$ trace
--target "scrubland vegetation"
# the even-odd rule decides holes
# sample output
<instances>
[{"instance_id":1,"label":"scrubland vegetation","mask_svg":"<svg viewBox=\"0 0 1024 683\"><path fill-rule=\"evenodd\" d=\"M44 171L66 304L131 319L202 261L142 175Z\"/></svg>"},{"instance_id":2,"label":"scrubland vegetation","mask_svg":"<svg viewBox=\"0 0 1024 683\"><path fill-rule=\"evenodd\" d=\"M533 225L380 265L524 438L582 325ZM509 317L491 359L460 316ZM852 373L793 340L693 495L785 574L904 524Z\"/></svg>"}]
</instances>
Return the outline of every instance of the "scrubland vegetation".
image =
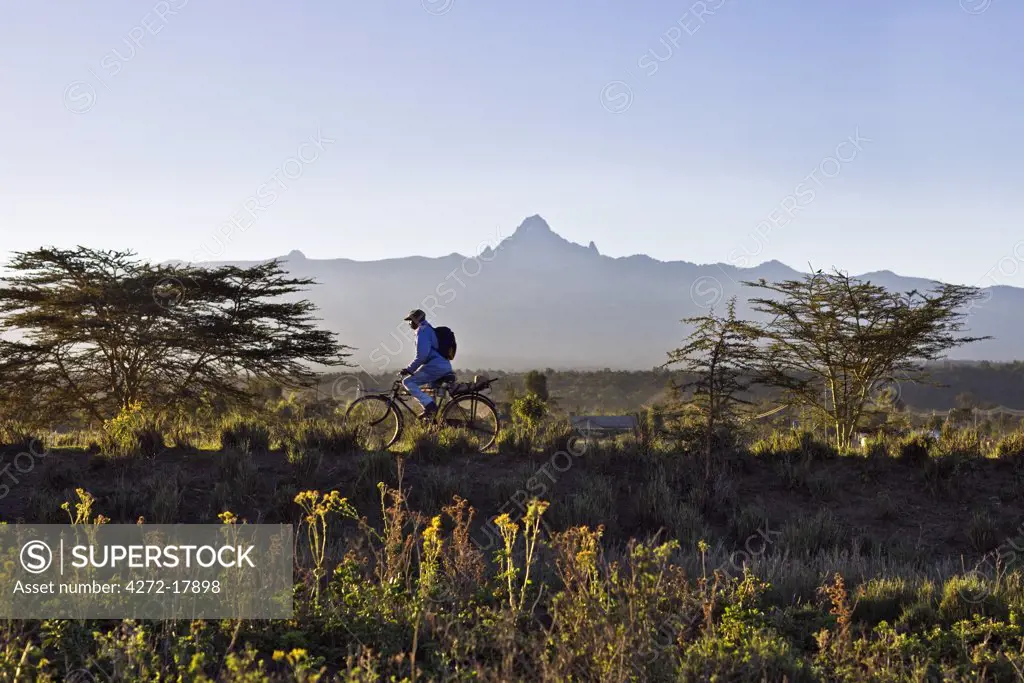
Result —
<instances>
[{"instance_id":1,"label":"scrubland vegetation","mask_svg":"<svg viewBox=\"0 0 1024 683\"><path fill-rule=\"evenodd\" d=\"M1009 432L987 449L971 430L946 428L938 439L917 435L873 439L866 448L840 452L805 433L734 434L705 486L699 423L650 414L638 437L588 441L554 418L532 427L520 420L503 433L496 453L468 455L454 435L413 430L393 453L360 453L343 423L315 416L320 408L283 400L257 417L238 415L208 424L183 419L163 422L133 408L94 432L26 434L11 424L4 431L4 462L17 479L0 503L3 520L66 523L71 510L84 522L293 522L299 530L322 519L326 526L324 565L319 569L303 532L298 550L294 618L286 622L182 622L14 621L3 625L0 678L22 681L92 676L96 681L425 680L1019 680L1024 672L1024 586L1019 553L1024 550L1024 432Z\"/></svg>"},{"instance_id":2,"label":"scrubland vegetation","mask_svg":"<svg viewBox=\"0 0 1024 683\"><path fill-rule=\"evenodd\" d=\"M865 681L1024 680L1024 495L1024 432L1013 417L976 423L965 399L957 412L923 425L907 413L898 387L928 381L927 363L976 338L964 336L976 289L942 285L930 293L894 294L836 272L783 283L748 283L767 297L752 300L767 323L711 314L688 321L693 331L661 371L671 389L645 410L636 433L605 441L573 431L564 413L574 409L540 371L521 377L504 398L505 428L491 453L472 452L460 430L412 425L391 452L366 452L344 414L345 402L310 367L347 366L348 349L316 325L312 305L294 298L312 282L288 278L279 264L209 269L141 264L131 253L76 249L17 254L0 293L0 371L0 522L290 524L297 530L293 619L272 621L12 620L0 627L0 681L306 681L438 680L617 681ZM778 404L779 412L762 416L758 403Z\"/></svg>"}]
</instances>

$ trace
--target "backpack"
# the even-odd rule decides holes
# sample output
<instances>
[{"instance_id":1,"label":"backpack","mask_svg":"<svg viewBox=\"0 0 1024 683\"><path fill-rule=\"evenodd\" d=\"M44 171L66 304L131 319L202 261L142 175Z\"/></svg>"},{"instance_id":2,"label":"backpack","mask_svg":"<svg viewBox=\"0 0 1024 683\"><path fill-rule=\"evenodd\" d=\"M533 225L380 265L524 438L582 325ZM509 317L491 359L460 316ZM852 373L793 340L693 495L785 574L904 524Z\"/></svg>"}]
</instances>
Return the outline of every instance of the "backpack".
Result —
<instances>
[{"instance_id":1,"label":"backpack","mask_svg":"<svg viewBox=\"0 0 1024 683\"><path fill-rule=\"evenodd\" d=\"M434 328L437 339L439 353L445 358L449 360L455 360L457 346L455 336L451 329L447 327L442 326Z\"/></svg>"}]
</instances>

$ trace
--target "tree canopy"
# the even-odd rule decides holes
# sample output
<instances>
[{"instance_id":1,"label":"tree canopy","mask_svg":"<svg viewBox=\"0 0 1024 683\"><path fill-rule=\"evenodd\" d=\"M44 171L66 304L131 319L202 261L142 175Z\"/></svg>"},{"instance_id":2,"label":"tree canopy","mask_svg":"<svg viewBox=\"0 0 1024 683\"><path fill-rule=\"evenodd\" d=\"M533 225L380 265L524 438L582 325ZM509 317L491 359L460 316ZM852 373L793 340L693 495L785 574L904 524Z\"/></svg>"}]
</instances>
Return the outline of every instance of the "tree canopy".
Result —
<instances>
[{"instance_id":1,"label":"tree canopy","mask_svg":"<svg viewBox=\"0 0 1024 683\"><path fill-rule=\"evenodd\" d=\"M749 300L752 309L768 318L764 324L746 323L751 334L759 339L758 372L766 383L783 389L791 404L809 407L827 416L834 426L837 445L846 446L878 387L896 382L925 380L924 362L937 359L952 348L986 338L965 336L967 305L981 296L977 288L939 283L929 292L896 293L869 282L857 280L842 272L825 273L818 271L799 280L771 283L764 280L743 283L766 294Z\"/></svg>"},{"instance_id":2,"label":"tree canopy","mask_svg":"<svg viewBox=\"0 0 1024 683\"><path fill-rule=\"evenodd\" d=\"M348 347L339 344L334 333L317 328L314 304L297 296L315 281L289 277L277 260L248 267L224 266L158 265L145 262L129 251L101 251L80 247L73 249L44 248L15 254L6 267L10 272L0 283L0 390L6 395L5 411L21 419L45 415L67 420L77 415L89 420L105 420L138 401L163 409L211 400L243 403L253 398L247 384L253 380L269 380L288 386L302 386L316 379L315 366L345 366Z\"/></svg>"},{"instance_id":3,"label":"tree canopy","mask_svg":"<svg viewBox=\"0 0 1024 683\"><path fill-rule=\"evenodd\" d=\"M669 360L666 365L682 365L682 371L694 379L679 386L680 391L692 391L692 404L699 410L704 422L705 445L704 450L706 479L710 479L713 440L716 429L729 427L733 422L738 405L749 402L742 397L758 379L754 369L758 352L755 345L756 336L746 324L736 318L736 301L734 297L728 303L725 317L719 316L712 311L705 316L685 319L682 323L695 327L682 347L669 352Z\"/></svg>"}]
</instances>

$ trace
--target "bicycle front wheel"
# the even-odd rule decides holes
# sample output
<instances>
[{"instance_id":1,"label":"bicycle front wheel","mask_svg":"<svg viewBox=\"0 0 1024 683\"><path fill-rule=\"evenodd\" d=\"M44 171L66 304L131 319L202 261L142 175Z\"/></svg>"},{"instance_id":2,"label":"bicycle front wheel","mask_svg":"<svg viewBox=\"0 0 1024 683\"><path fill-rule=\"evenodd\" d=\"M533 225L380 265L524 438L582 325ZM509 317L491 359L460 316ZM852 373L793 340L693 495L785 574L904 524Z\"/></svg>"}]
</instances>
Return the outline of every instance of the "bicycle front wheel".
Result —
<instances>
[{"instance_id":1,"label":"bicycle front wheel","mask_svg":"<svg viewBox=\"0 0 1024 683\"><path fill-rule=\"evenodd\" d=\"M402 428L402 418L393 402L383 396L365 396L354 401L346 412L346 423L355 430L357 442L362 449L368 451L388 450L398 439Z\"/></svg>"},{"instance_id":2,"label":"bicycle front wheel","mask_svg":"<svg viewBox=\"0 0 1024 683\"><path fill-rule=\"evenodd\" d=\"M486 397L478 394L469 394L456 397L446 406L441 416L443 425L457 429L462 430L474 448L482 452L490 448L496 440L500 426L497 410L494 404Z\"/></svg>"}]
</instances>

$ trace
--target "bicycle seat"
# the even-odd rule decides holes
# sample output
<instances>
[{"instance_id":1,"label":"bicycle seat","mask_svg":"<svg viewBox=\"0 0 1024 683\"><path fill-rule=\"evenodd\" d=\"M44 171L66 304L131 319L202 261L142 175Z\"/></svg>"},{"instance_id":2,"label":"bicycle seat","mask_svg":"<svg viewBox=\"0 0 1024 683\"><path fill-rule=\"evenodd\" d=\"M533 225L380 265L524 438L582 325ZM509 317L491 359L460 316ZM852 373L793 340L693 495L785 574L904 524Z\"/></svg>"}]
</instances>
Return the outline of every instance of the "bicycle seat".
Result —
<instances>
[{"instance_id":1,"label":"bicycle seat","mask_svg":"<svg viewBox=\"0 0 1024 683\"><path fill-rule=\"evenodd\" d=\"M455 373L449 373L434 381L432 384L439 387L443 385L453 383L457 381L457 377Z\"/></svg>"}]
</instances>

